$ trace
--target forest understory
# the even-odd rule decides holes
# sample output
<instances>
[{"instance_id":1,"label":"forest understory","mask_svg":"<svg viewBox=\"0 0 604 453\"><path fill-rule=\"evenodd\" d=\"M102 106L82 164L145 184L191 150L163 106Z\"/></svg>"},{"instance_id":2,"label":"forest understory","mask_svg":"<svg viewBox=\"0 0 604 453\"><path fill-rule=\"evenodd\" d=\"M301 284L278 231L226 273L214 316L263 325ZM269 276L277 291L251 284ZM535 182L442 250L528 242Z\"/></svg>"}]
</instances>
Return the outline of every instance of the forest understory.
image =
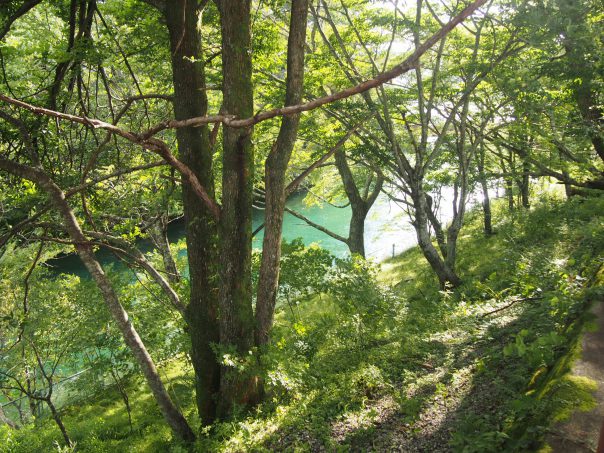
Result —
<instances>
[{"instance_id":1,"label":"forest understory","mask_svg":"<svg viewBox=\"0 0 604 453\"><path fill-rule=\"evenodd\" d=\"M465 258L460 264L466 283L452 291L434 291L434 278L416 248L377 265L348 260L339 263L338 275L329 277L330 291L315 289L278 309L274 346L267 355L270 399L254 411L205 428L194 451L386 451L433 452L538 451L551 425L575 412L592 408L594 383L568 375L581 333L591 325L587 307L602 300L604 234L602 197L563 200L549 195L528 211L506 212L503 202L496 203L496 235L480 235L480 211L473 211L460 245ZM125 384L132 409L132 428L118 389L111 385L100 390L97 397L73 400L62 408L64 422L79 451L182 451L184 446L172 438L143 383L136 379ZM11 453L48 451L62 437L48 414L17 431L1 428L0 450ZM170 391L186 415L195 418L191 368L184 360L167 360L161 365ZM326 264L321 249L293 244L284 255L284 284L288 285L288 259L296 263L295 272L312 273Z\"/></svg>"}]
</instances>

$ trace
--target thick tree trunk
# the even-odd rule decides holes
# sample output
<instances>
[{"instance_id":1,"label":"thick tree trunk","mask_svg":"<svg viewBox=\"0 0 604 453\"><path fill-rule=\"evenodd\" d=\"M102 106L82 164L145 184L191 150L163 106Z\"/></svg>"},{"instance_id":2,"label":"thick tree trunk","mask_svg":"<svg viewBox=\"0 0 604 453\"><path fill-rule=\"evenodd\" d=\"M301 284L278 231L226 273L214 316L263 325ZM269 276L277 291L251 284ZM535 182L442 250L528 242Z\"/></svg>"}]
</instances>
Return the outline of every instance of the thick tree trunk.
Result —
<instances>
[{"instance_id":1,"label":"thick tree trunk","mask_svg":"<svg viewBox=\"0 0 604 453\"><path fill-rule=\"evenodd\" d=\"M368 210L367 204L360 194L355 182L351 171L346 159L345 153L342 149L335 152L335 162L343 184L344 189L351 206L352 214L349 226L349 232L347 244L352 255L357 254L365 258L364 233L364 225Z\"/></svg>"},{"instance_id":2,"label":"thick tree trunk","mask_svg":"<svg viewBox=\"0 0 604 453\"><path fill-rule=\"evenodd\" d=\"M365 253L364 234L364 227L367 214L367 210L363 208L361 209L355 209L353 206L349 229L348 246L351 254L356 254L364 258L366 257Z\"/></svg>"},{"instance_id":3,"label":"thick tree trunk","mask_svg":"<svg viewBox=\"0 0 604 453\"><path fill-rule=\"evenodd\" d=\"M216 401L220 384L220 366L211 345L219 342L218 311L218 293L216 275L218 270L216 243L217 225L212 215L187 181L183 178L183 198L190 281L190 302L187 308L187 319L191 341L191 358L195 372L196 398L198 411L202 424L211 424L216 416ZM174 89L174 109L176 119L180 120L204 115L208 112L200 34L195 1L177 0L166 6L165 15L169 31ZM212 169L212 154L210 146L208 126L179 128L176 133L180 157L193 171L210 196L214 196L214 183Z\"/></svg>"},{"instance_id":4,"label":"thick tree trunk","mask_svg":"<svg viewBox=\"0 0 604 453\"><path fill-rule=\"evenodd\" d=\"M461 283L461 279L457 276L453 270L449 268L432 243L431 237L429 231L429 223L427 213L428 208L426 198L422 192L417 192L413 194L413 199L415 215L415 221L412 223L416 231L419 246L424 256L437 276L441 287L451 286L456 287Z\"/></svg>"},{"instance_id":5,"label":"thick tree trunk","mask_svg":"<svg viewBox=\"0 0 604 453\"><path fill-rule=\"evenodd\" d=\"M258 347L268 343L270 330L272 326L278 288L280 264L282 227L285 202L285 174L297 136L299 121L299 114L283 118L278 138L265 164L266 205L265 214L265 230L257 296L255 340ZM306 38L308 0L292 0L288 45L286 93L285 105L296 105L302 101L304 74L304 53Z\"/></svg>"},{"instance_id":6,"label":"thick tree trunk","mask_svg":"<svg viewBox=\"0 0 604 453\"><path fill-rule=\"evenodd\" d=\"M73 444L69 436L60 416L50 398L44 400L49 408L51 412L53 419L60 430L67 446L72 448Z\"/></svg>"},{"instance_id":7,"label":"thick tree trunk","mask_svg":"<svg viewBox=\"0 0 604 453\"><path fill-rule=\"evenodd\" d=\"M251 260L253 182L254 160L251 128L238 128L224 127L223 135L222 209L219 228L220 238L220 295L219 299L220 345L235 353L235 360L249 361L254 342L254 331L255 323L252 306ZM253 115L253 97L250 22L250 0L219 0L218 4L221 18L222 42L223 104L224 113L244 119ZM238 367L226 365L221 369L220 396L218 403L218 416L227 417L235 407L245 408L255 405L259 400L259 381L250 369L240 371ZM248 367L255 365L247 363Z\"/></svg>"}]
</instances>

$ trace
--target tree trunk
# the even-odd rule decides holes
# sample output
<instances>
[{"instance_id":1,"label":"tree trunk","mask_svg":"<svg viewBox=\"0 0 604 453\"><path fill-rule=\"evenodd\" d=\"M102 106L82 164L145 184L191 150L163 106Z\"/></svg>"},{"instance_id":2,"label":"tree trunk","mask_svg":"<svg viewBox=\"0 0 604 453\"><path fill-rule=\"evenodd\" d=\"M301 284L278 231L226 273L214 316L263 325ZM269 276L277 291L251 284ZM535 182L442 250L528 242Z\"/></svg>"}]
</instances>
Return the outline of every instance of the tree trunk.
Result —
<instances>
[{"instance_id":1,"label":"tree trunk","mask_svg":"<svg viewBox=\"0 0 604 453\"><path fill-rule=\"evenodd\" d=\"M195 436L186 420L178 410L170 398L162 382L154 363L145 346L120 302L111 283L94 255L92 247L85 236L73 211L65 199L65 194L42 170L16 163L0 157L0 168L37 184L48 194L51 202L63 219L65 228L74 244L79 256L95 282L125 342L132 352L140 367L166 421L176 435L188 442L194 441Z\"/></svg>"},{"instance_id":2,"label":"tree trunk","mask_svg":"<svg viewBox=\"0 0 604 453\"><path fill-rule=\"evenodd\" d=\"M367 214L367 210L363 208L357 209L353 207L352 212L349 229L348 246L351 254L356 254L364 258L366 257L365 253L364 234L364 227Z\"/></svg>"},{"instance_id":3,"label":"tree trunk","mask_svg":"<svg viewBox=\"0 0 604 453\"><path fill-rule=\"evenodd\" d=\"M527 209L530 208L529 194L530 192L530 167L529 162L523 161L522 166L522 171L523 169L522 175L521 194L521 198L522 206Z\"/></svg>"},{"instance_id":4,"label":"tree trunk","mask_svg":"<svg viewBox=\"0 0 604 453\"><path fill-rule=\"evenodd\" d=\"M451 286L455 287L461 284L461 279L457 276L453 270L449 268L436 249L433 244L429 232L427 210L428 208L426 198L423 193L416 191L413 195L413 199L415 215L415 220L413 223L417 236L420 249L433 270L437 276L441 287Z\"/></svg>"},{"instance_id":5,"label":"tree trunk","mask_svg":"<svg viewBox=\"0 0 604 453\"><path fill-rule=\"evenodd\" d=\"M38 401L31 397L32 393L32 385L30 376L31 376L30 372L26 365L25 373L26 377L25 381L26 383L27 397L30 414L32 418L36 417L37 410L39 403ZM25 352L25 347L23 344L23 348L21 352L23 358Z\"/></svg>"},{"instance_id":6,"label":"tree trunk","mask_svg":"<svg viewBox=\"0 0 604 453\"><path fill-rule=\"evenodd\" d=\"M38 180L37 182L48 192L54 205L60 212L64 220L66 228L71 238L76 244L76 249L85 266L92 276L101 292L106 303L123 336L126 343L132 351L155 397L166 420L174 432L185 441L193 441L195 436L185 419L171 400L165 388L152 359L129 318L119 301L111 283L98 262L79 225L73 212L65 200L64 193L50 180Z\"/></svg>"},{"instance_id":7,"label":"tree trunk","mask_svg":"<svg viewBox=\"0 0 604 453\"><path fill-rule=\"evenodd\" d=\"M492 217L490 200L486 178L485 178L483 174L480 178L480 182L483 194L483 201L482 203L484 219L484 233L487 235L493 235L492 221Z\"/></svg>"},{"instance_id":8,"label":"tree trunk","mask_svg":"<svg viewBox=\"0 0 604 453\"><path fill-rule=\"evenodd\" d=\"M457 240L462 226L463 218L463 212L457 216L459 217L453 219L453 220L447 229L447 254L444 260L447 268L453 273L455 273L456 265ZM454 286L458 286L455 283Z\"/></svg>"},{"instance_id":9,"label":"tree trunk","mask_svg":"<svg viewBox=\"0 0 604 453\"><path fill-rule=\"evenodd\" d=\"M453 203L457 203L454 207L454 215L452 220L447 229L447 254L444 259L446 267L456 276L456 262L457 242L459 234L463 226L467 197L467 179L464 175L468 173L463 167L460 173L460 188L459 199L456 195ZM461 281L456 282L450 282L453 286L457 286Z\"/></svg>"},{"instance_id":10,"label":"tree trunk","mask_svg":"<svg viewBox=\"0 0 604 453\"><path fill-rule=\"evenodd\" d=\"M69 436L60 416L50 398L45 400L51 412L53 418L55 422L59 428L62 434L66 444L69 447L73 447L73 444Z\"/></svg>"},{"instance_id":11,"label":"tree trunk","mask_svg":"<svg viewBox=\"0 0 604 453\"><path fill-rule=\"evenodd\" d=\"M487 178L485 172L485 152L484 147L481 143L477 156L477 161L478 179L483 195L482 207L483 209L483 229L485 235L493 235L492 220L492 214Z\"/></svg>"},{"instance_id":12,"label":"tree trunk","mask_svg":"<svg viewBox=\"0 0 604 453\"><path fill-rule=\"evenodd\" d=\"M278 288L280 264L282 227L285 203L285 174L297 136L299 121L299 114L283 118L278 138L265 164L266 205L265 214L265 229L257 295L255 340L257 347L268 343L270 330L272 326ZM306 38L308 0L292 0L288 45L286 92L285 106L298 104L302 101L304 74L304 53Z\"/></svg>"},{"instance_id":13,"label":"tree trunk","mask_svg":"<svg viewBox=\"0 0 604 453\"><path fill-rule=\"evenodd\" d=\"M339 145L337 150L333 151L336 158L336 167L338 168L352 212L349 228L348 236L344 237L314 222L308 218L295 211L285 208L286 211L306 222L309 225L323 232L333 238L346 244L352 254L357 254L365 259L364 234L364 228L367 215L377 198L382 188L384 180L383 175L378 174L373 190L370 192L373 176L367 181L363 195L361 195L349 167L344 153L339 150Z\"/></svg>"},{"instance_id":14,"label":"tree trunk","mask_svg":"<svg viewBox=\"0 0 604 453\"><path fill-rule=\"evenodd\" d=\"M566 198L569 199L573 196L573 190L572 185L568 182L569 176L568 172L566 170L562 170L562 172L565 177L564 184Z\"/></svg>"},{"instance_id":15,"label":"tree trunk","mask_svg":"<svg viewBox=\"0 0 604 453\"><path fill-rule=\"evenodd\" d=\"M444 232L441 223L437 217L434 209L432 197L428 194L425 194L427 205L428 206L427 213L428 219L434 231L435 237L441 253L444 258L448 257L447 256L447 245Z\"/></svg>"},{"instance_id":16,"label":"tree trunk","mask_svg":"<svg viewBox=\"0 0 604 453\"><path fill-rule=\"evenodd\" d=\"M249 361L254 341L254 328L255 324L252 306L251 262L253 181L254 160L251 128L238 128L224 127L223 134L222 210L219 224L220 242L220 294L219 299L220 347L235 354L234 360L246 361L246 370L240 371L237 366L224 365L221 370L218 415L222 417L228 416L235 407L245 408L255 405L259 400L259 390L258 379L249 368L254 366ZM250 0L219 0L222 39L223 105L224 113L244 119L253 115L253 97L250 22Z\"/></svg>"},{"instance_id":17,"label":"tree trunk","mask_svg":"<svg viewBox=\"0 0 604 453\"><path fill-rule=\"evenodd\" d=\"M335 162L343 184L344 189L351 206L352 214L349 226L349 232L347 244L352 255L357 254L365 258L364 233L364 225L368 210L367 204L360 194L355 182L351 171L346 159L345 153L342 149L335 152Z\"/></svg>"},{"instance_id":18,"label":"tree trunk","mask_svg":"<svg viewBox=\"0 0 604 453\"><path fill-rule=\"evenodd\" d=\"M513 181L511 177L506 177L505 180L505 190L506 196L508 200L508 207L510 211L514 210L514 206L513 185Z\"/></svg>"},{"instance_id":19,"label":"tree trunk","mask_svg":"<svg viewBox=\"0 0 604 453\"><path fill-rule=\"evenodd\" d=\"M211 345L219 342L218 311L218 290L215 276L217 272L216 222L204 203L199 198L185 178L182 179L183 200L190 280L190 300L187 310L187 319L191 342L191 358L195 372L196 400L198 411L202 424L211 424L216 416L216 401L220 384L220 366ZM195 1L178 0L172 5L166 5L165 16L169 32L174 90L174 112L177 120L203 116L207 113L207 101L200 34ZM179 128L176 133L180 157L193 171L210 196L214 196L214 183L212 169L212 154L209 141L209 127Z\"/></svg>"}]
</instances>

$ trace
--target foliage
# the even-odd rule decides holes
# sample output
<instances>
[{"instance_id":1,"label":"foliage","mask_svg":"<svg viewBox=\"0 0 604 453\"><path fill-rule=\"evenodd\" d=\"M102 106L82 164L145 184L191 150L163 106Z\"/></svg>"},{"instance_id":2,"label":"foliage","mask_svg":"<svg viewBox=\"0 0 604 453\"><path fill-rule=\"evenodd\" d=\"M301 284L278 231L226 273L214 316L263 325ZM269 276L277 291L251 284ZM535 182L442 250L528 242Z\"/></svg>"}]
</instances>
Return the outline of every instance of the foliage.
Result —
<instances>
[{"instance_id":1,"label":"foliage","mask_svg":"<svg viewBox=\"0 0 604 453\"><path fill-rule=\"evenodd\" d=\"M457 416L447 428L452 429L451 446L456 451L499 451L516 448L531 449L540 442L548 424L566 416L578 407L589 409L592 384L567 375L584 322L583 311L588 299L600 295L586 283L600 267L604 244L601 237L601 219L592 214L603 207L601 198L563 201L548 196L530 212L504 217L505 210L497 206L499 234L489 237L470 234L461 243L469 267L464 267L465 286L453 292L430 291L432 278L429 272L418 272L417 253L414 249L384 264L381 269L356 259L340 260L325 275L325 291L300 296L295 312L285 303L278 311L273 345L264 358L269 399L257 412L215 425L197 442L198 451L230 451L299 448L310 443L328 448L360 447L381 440L372 427L383 417L380 405L394 397L395 412L411 438L417 433L435 401L458 401ZM97 397L65 409L65 421L80 451L107 451L117 447L135 450L179 448L159 421L146 392L138 381L130 381L128 388L133 409L134 433L128 433L125 408L115 386ZM17 431L1 431L11 452L35 451L57 439L57 429L46 419ZM190 370L176 360L165 369L185 411L192 411ZM472 212L468 231L480 231L480 218ZM295 256L317 256L299 245L291 246ZM539 297L506 307L511 299L528 295ZM414 274L415 281L387 287L384 282L405 281ZM534 276L539 276L540 292L535 293ZM503 309L495 315L482 316L493 309ZM329 262L321 258L307 265Z\"/></svg>"},{"instance_id":2,"label":"foliage","mask_svg":"<svg viewBox=\"0 0 604 453\"><path fill-rule=\"evenodd\" d=\"M341 159L323 161L300 186L308 191L307 203L348 203L366 214L380 191L404 208L422 246L379 264L357 258L337 258L319 246L283 241L274 327L269 345L254 344L253 293L248 284L250 275L257 290L260 253L253 255L254 275L249 267L251 191L255 192L254 208L266 206L264 171L280 130L281 117L259 122L244 136L250 162L224 160L221 137L234 129L222 124L174 130L173 116L183 120L181 82L174 69L190 68L187 78L206 89L209 113L225 114L227 50L239 50L223 39L221 2L200 2L192 24L201 41L199 56L174 59L167 2L125 0L20 2L0 0L0 83L3 94L59 113L2 104L0 120L0 403L19 431L0 426L0 451L184 451L191 448L174 440L144 382L137 361L123 340L117 325L135 326L159 373L176 408L198 425L192 394L201 372L194 348L202 335L208 363L225 373L235 370L264 385L266 400L251 412L241 411L202 429L195 448L199 451L389 449L380 426L401 429L392 440L426 452L445 444L457 451L528 450L539 445L551 422L567 417L575 407L589 409L592 384L568 375L592 300L602 299L604 151L602 3L594 0L492 1L434 45L409 72L357 96L343 98L301 116L291 160L281 176L286 187L346 136L338 152L351 172L347 182ZM401 61L469 2L383 2L322 0L311 3L304 57L304 101L328 95L374 77ZM254 105L245 106L249 114L285 105L291 1L252 1L251 31L251 77ZM75 245L93 249L131 325L112 321L96 286L86 277L53 270L58 257L73 254L73 239L64 224L66 210L90 241ZM183 185L166 149L198 175L223 214L216 231L202 204L183 202ZM148 239L166 236L167 222L185 214L185 239L156 251ZM62 211L48 203L49 185L13 169L23 165L51 180L66 194ZM246 239L228 256L216 257L230 236ZM488 204L489 190L504 190L506 200ZM225 332L229 307L242 324ZM181 138L196 133L200 149L190 149ZM66 446L59 429L62 419L75 446ZM95 119L132 132L107 133ZM244 262L229 288L221 278ZM466 215L479 187L485 199ZM567 201L551 188L553 180L564 185ZM237 187L223 164L247 182ZM211 346L204 335L215 327L220 334ZM195 283L190 276L204 273L202 295ZM60 112L85 118L74 122L59 120ZM156 162L157 140L165 142L162 158ZM188 272L186 244L196 255ZM485 226L488 208L492 210L493 228ZM213 324L191 327L193 318ZM225 333L234 337L227 346L220 342ZM236 70L233 79L245 78L249 72ZM196 235L199 220L209 228ZM451 210L442 202L451 192ZM146 136L155 123L163 126Z\"/></svg>"}]
</instances>

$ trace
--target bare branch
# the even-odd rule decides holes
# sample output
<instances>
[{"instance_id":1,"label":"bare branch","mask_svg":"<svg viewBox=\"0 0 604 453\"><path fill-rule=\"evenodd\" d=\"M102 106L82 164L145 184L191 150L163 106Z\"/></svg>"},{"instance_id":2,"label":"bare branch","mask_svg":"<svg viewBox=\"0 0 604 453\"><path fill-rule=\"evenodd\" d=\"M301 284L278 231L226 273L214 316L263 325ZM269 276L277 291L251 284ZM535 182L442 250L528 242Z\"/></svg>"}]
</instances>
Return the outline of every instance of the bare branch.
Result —
<instances>
[{"instance_id":1,"label":"bare branch","mask_svg":"<svg viewBox=\"0 0 604 453\"><path fill-rule=\"evenodd\" d=\"M308 218L301 214L291 209L286 207L285 211L307 223L310 226L324 233L337 240L347 244L348 242L347 238L343 237L320 225L314 222Z\"/></svg>"},{"instance_id":2,"label":"bare branch","mask_svg":"<svg viewBox=\"0 0 604 453\"><path fill-rule=\"evenodd\" d=\"M150 136L145 138L138 134L122 129L115 125L96 119L92 119L85 117L81 117L44 108L35 106L0 94L0 100L16 106L30 111L34 114L48 116L84 125L94 129L103 129L109 131L161 156L170 165L180 172L188 181L193 189L199 197L206 205L215 218L219 220L220 214L220 208L216 201L212 198L201 184L193 171L186 165L172 154L167 144L160 140Z\"/></svg>"}]
</instances>

